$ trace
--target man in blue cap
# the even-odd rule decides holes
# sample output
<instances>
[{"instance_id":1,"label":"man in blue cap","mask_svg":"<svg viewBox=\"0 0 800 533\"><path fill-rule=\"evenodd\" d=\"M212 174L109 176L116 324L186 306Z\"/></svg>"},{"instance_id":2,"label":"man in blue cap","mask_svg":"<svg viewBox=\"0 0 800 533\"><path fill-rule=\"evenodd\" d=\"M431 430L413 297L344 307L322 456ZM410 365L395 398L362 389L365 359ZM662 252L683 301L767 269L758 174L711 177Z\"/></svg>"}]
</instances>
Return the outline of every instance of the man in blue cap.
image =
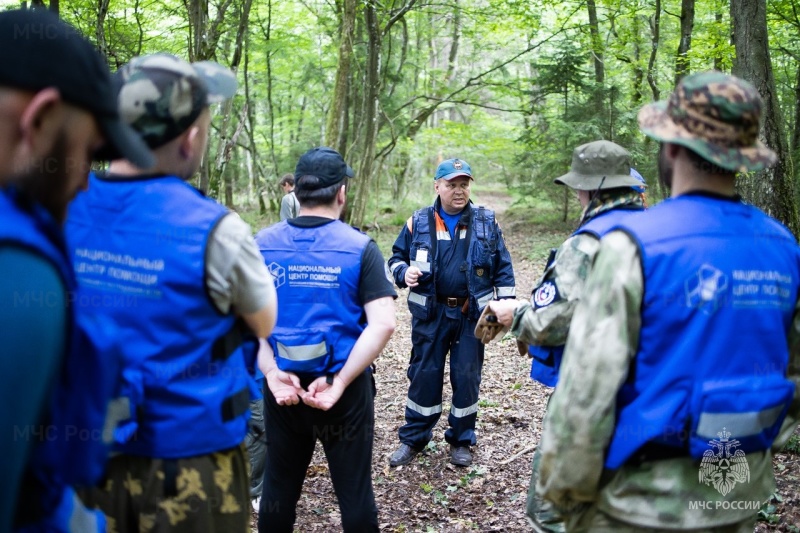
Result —
<instances>
[{"instance_id":1,"label":"man in blue cap","mask_svg":"<svg viewBox=\"0 0 800 533\"><path fill-rule=\"evenodd\" d=\"M515 298L515 282L511 260L493 210L474 206L470 200L470 188L473 177L469 163L460 159L447 159L438 166L434 179L434 188L438 196L433 205L416 211L403 227L393 246L393 255L387 263L398 287L409 288L408 304L412 317L412 352L408 372L410 383L405 414L406 424L399 429L400 447L391 455L390 466L408 464L432 439L432 430L442 414L442 392L446 357L450 353L450 377L453 395L445 439L450 445L450 462L458 466L470 466L473 459L470 447L476 444L475 431L484 348L473 332L482 310L491 299Z\"/></svg>"},{"instance_id":2,"label":"man in blue cap","mask_svg":"<svg viewBox=\"0 0 800 533\"><path fill-rule=\"evenodd\" d=\"M354 173L339 153L328 147L317 147L306 152L297 162L295 188L300 207L299 216L263 229L256 237L261 252L274 277L282 309L266 349L259 354L259 365L267 380L264 395L267 447L263 492L259 513L259 532L292 532L302 485L318 439L324 448L341 513L343 532L379 531L371 474L374 431L374 381L370 367L395 330L394 289L385 274L384 260L374 240L339 220L346 204L347 183Z\"/></svg>"}]
</instances>

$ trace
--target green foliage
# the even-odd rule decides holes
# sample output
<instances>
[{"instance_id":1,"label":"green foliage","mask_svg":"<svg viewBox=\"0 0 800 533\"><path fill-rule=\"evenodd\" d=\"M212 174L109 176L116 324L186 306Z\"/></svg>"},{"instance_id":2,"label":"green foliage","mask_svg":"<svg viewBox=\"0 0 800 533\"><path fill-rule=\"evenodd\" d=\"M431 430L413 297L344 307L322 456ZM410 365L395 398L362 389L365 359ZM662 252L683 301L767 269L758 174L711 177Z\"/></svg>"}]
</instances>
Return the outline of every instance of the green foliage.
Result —
<instances>
[{"instance_id":1,"label":"green foliage","mask_svg":"<svg viewBox=\"0 0 800 533\"><path fill-rule=\"evenodd\" d=\"M653 4L635 0L596 0L604 82L596 82L586 4L577 0L524 1L520 0L463 0L446 8L431 3L416 3L401 17L395 17L405 2L382 4L357 2L353 32L345 37L353 44L342 148L367 192L352 203L365 202L363 224L399 226L413 209L432 200L431 176L440 159L456 156L469 160L479 178L513 189L530 201L551 203L554 219L572 218L576 205L551 180L568 170L573 148L588 141L608 138L631 151L635 167L649 180L651 198L657 199L655 146L639 132L636 116L640 107L657 97L665 99L674 84L675 55L680 37L680 0L663 0L659 41L652 44ZM324 144L339 60L343 2L288 2L261 0L254 2L244 29L244 58L238 65L240 88L224 128L221 110L216 107L208 157L212 161L237 129L238 137L228 156L225 174L233 189L234 206L245 212L259 209L257 199L263 195L268 213L256 217L254 227L275 220L280 192L275 184L282 174L293 169L299 155L312 146ZM209 43L208 56L226 65L232 62L244 0L201 2L123 0L111 3L99 27L98 3L91 0L60 2L60 14L94 41L102 37L110 65L116 69L136 55L164 51L191 58L193 38ZM794 0L771 0L767 5L768 27L778 100L789 139L800 139L800 117L795 117L800 51L800 24ZM687 55L691 71L717 68L728 71L732 64L730 5L724 0L696 0L692 45ZM377 102L366 101L369 73L367 11L375 10L380 40ZM375 139L367 139L365 116L371 105L377 110ZM204 28L198 29L188 10L195 4L206 8ZM368 146L375 146L369 176L361 172ZM227 185L216 180L210 192L221 196ZM649 72L649 60L655 44L656 56ZM3 6L19 5L11 0L0 0Z\"/></svg>"},{"instance_id":2,"label":"green foliage","mask_svg":"<svg viewBox=\"0 0 800 533\"><path fill-rule=\"evenodd\" d=\"M789 439L784 447L782 451L786 453L791 453L796 455L800 455L800 433L795 432Z\"/></svg>"}]
</instances>

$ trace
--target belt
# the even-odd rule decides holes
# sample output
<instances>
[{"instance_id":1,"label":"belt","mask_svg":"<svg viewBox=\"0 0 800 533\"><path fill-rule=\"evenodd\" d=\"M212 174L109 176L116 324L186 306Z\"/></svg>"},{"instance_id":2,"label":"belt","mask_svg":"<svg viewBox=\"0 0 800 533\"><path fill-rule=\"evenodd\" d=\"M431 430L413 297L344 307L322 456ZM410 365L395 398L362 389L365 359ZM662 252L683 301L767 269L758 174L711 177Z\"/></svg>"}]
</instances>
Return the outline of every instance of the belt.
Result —
<instances>
[{"instance_id":1,"label":"belt","mask_svg":"<svg viewBox=\"0 0 800 533\"><path fill-rule=\"evenodd\" d=\"M466 297L452 297L438 296L437 294L436 300L438 303L446 305L448 307L454 308L457 307L461 307L467 302L468 298Z\"/></svg>"}]
</instances>

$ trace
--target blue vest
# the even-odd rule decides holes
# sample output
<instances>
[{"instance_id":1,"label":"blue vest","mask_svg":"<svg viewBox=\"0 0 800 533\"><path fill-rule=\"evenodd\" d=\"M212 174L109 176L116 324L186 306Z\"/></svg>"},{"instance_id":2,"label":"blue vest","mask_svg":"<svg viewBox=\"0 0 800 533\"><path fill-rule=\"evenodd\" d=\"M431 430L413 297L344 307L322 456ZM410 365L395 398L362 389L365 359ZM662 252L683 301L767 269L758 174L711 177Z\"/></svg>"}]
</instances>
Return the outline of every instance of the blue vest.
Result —
<instances>
[{"instance_id":1,"label":"blue vest","mask_svg":"<svg viewBox=\"0 0 800 533\"><path fill-rule=\"evenodd\" d=\"M559 370L563 357L564 345L554 346L529 345L528 351L532 358L532 363L530 377L548 387L555 387L558 381ZM593 235L598 240L615 226L623 222L629 215L642 212L643 209L618 209L607 210L592 218L575 231L572 235L587 234ZM548 261L545 270L550 267L554 258L554 254Z\"/></svg>"},{"instance_id":2,"label":"blue vest","mask_svg":"<svg viewBox=\"0 0 800 533\"><path fill-rule=\"evenodd\" d=\"M742 203L689 194L666 201L622 226L639 244L643 264L644 290L639 348L617 400L616 426L605 463L607 468L618 468L646 443L684 448L695 460L712 451L712 446L740 448L744 452L767 450L776 437L794 394L794 385L785 378L788 364L787 336L798 295L800 276L800 250L788 230L754 207Z\"/></svg>"},{"instance_id":3,"label":"blue vest","mask_svg":"<svg viewBox=\"0 0 800 533\"><path fill-rule=\"evenodd\" d=\"M494 295L493 280L495 276L495 266L494 257L497 250L499 238L495 230L495 215L493 211L482 206L476 207L469 203L470 220L468 229L469 245L466 260L467 283L469 298L468 318L474 321L478 319L482 310ZM434 215L436 206L428 206L414 212L412 216L412 240L409 252L410 265L419 267L422 273L419 279L419 285L410 289L408 298L409 308L412 315L422 320L429 320L436 299L435 270L443 265L436 265L436 240L431 235L431 228L435 228ZM427 252L428 262L417 261L419 251ZM461 276L460 270L463 263L453 263L448 267L460 269L452 274ZM459 238L457 233L455 239Z\"/></svg>"},{"instance_id":4,"label":"blue vest","mask_svg":"<svg viewBox=\"0 0 800 533\"><path fill-rule=\"evenodd\" d=\"M206 246L211 231L228 210L176 177L171 176L133 180L107 180L91 175L89 190L78 196L71 206L66 230L77 276L87 295L83 302L88 313L111 316L116 325L117 337L125 348L125 366L122 372L122 395L128 398L135 416L116 431L117 451L134 455L172 459L211 453L237 446L246 436L249 398L258 396L258 390L248 370L248 358L254 354L255 341L246 340L233 314L220 314L210 298L205 284Z\"/></svg>"},{"instance_id":5,"label":"blue vest","mask_svg":"<svg viewBox=\"0 0 800 533\"><path fill-rule=\"evenodd\" d=\"M38 441L32 448L18 506L18 519L29 527L43 527L43 521L66 532L65 514L60 504L71 490L68 485L93 485L103 473L111 436L104 430L108 402L113 391L114 377L120 368L107 323L76 314L74 303L80 297L64 243L62 229L42 207L29 201L12 188L2 188L0 192L0 245L26 248L48 261L59 273L65 288L68 339L40 427L42 433L30 435L31 441ZM104 344L98 348L95 338Z\"/></svg>"},{"instance_id":6,"label":"blue vest","mask_svg":"<svg viewBox=\"0 0 800 533\"><path fill-rule=\"evenodd\" d=\"M280 308L277 323L269 339L279 369L307 377L315 377L338 372L344 365L353 347L366 325L359 289L362 254L371 238L340 221L336 220L317 227L305 228L294 226L285 221L264 229L257 234L256 241L275 281Z\"/></svg>"}]
</instances>

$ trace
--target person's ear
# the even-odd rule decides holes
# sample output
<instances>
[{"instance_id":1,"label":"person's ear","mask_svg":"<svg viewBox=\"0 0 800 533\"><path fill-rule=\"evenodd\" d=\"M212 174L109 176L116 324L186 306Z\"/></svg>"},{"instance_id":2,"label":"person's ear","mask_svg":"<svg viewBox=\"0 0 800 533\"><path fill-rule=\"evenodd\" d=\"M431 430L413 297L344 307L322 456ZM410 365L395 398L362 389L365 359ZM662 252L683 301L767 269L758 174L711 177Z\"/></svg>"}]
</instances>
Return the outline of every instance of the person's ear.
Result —
<instances>
[{"instance_id":1,"label":"person's ear","mask_svg":"<svg viewBox=\"0 0 800 533\"><path fill-rule=\"evenodd\" d=\"M346 195L347 197L346 189L346 185L343 184L340 188L337 194L337 201L339 205L344 205L346 201Z\"/></svg>"},{"instance_id":2,"label":"person's ear","mask_svg":"<svg viewBox=\"0 0 800 533\"><path fill-rule=\"evenodd\" d=\"M46 88L36 93L25 106L20 116L19 123L19 131L23 141L32 154L43 154L48 153L62 127L63 102L59 91L54 88Z\"/></svg>"},{"instance_id":3,"label":"person's ear","mask_svg":"<svg viewBox=\"0 0 800 533\"><path fill-rule=\"evenodd\" d=\"M193 125L183 134L179 149L182 157L187 160L192 158L198 148L198 143L200 139L200 127Z\"/></svg>"},{"instance_id":4,"label":"person's ear","mask_svg":"<svg viewBox=\"0 0 800 533\"><path fill-rule=\"evenodd\" d=\"M668 161L672 162L678 155L681 150L688 150L688 149L679 144L669 143L665 143L665 154L668 160Z\"/></svg>"}]
</instances>

